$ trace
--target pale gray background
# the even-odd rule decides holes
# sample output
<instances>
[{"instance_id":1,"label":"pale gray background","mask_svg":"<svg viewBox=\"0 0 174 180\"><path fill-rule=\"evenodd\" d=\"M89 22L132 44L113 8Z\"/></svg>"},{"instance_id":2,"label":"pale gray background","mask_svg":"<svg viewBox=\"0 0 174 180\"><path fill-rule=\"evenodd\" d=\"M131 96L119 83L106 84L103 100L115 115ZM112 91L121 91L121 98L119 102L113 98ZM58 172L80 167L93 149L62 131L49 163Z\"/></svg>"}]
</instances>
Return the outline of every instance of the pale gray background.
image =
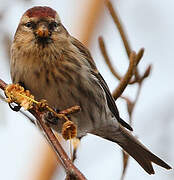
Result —
<instances>
[{"instance_id":1,"label":"pale gray background","mask_svg":"<svg viewBox=\"0 0 174 180\"><path fill-rule=\"evenodd\" d=\"M115 6L119 12L127 30L133 48L137 51L142 47L146 49L144 57L140 64L140 69L143 71L149 63L153 63L153 71L151 76L144 84L133 118L134 134L149 148L172 166L174 166L174 144L173 140L174 132L174 70L174 38L173 34L174 30L174 0L116 0ZM13 112L9 109L7 104L0 103L0 179L7 180L23 180L23 174L27 173L27 167L32 167L31 160L39 150L39 142L44 141L36 128L20 114ZM0 77L7 82L10 82L10 78L7 58L3 44L4 33L10 34L11 39L13 37L20 18L24 11L34 5L48 5L57 10L64 24L71 34L76 36L78 26L77 25L81 17L86 10L85 8L88 1L72 0L49 0L26 1L18 0L0 0L0 11L4 10L4 17L0 24L0 29L1 33L0 40L0 59L1 63L0 68ZM89 180L114 180L120 178L122 165L120 149L117 145L90 135L84 138L78 151L78 158L76 162L77 167L84 173ZM97 40L98 36L102 35L105 39L108 51L111 57L115 61L114 65L119 68L120 73L124 73L128 65L126 55L119 35L112 21L106 8L97 25L90 48L93 56L101 73L112 91L118 84L106 67L100 52ZM174 179L174 174L173 170L167 171L154 165L157 174L150 176L146 174L138 164L131 158L125 179L144 180L170 180ZM125 109L125 103L119 100L117 103L121 115L124 119L128 119ZM134 88L125 92L133 98L135 92ZM56 174L54 179L59 179Z\"/></svg>"}]
</instances>

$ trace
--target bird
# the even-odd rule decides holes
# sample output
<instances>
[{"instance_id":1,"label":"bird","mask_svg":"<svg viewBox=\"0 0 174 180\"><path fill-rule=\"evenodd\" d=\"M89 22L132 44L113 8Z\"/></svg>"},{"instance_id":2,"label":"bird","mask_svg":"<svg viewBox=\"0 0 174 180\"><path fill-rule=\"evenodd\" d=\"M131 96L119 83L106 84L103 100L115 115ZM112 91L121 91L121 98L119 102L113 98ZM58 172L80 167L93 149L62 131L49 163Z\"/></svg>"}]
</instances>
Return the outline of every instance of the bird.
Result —
<instances>
[{"instance_id":1,"label":"bird","mask_svg":"<svg viewBox=\"0 0 174 180\"><path fill-rule=\"evenodd\" d=\"M66 109L75 105L79 105L81 107L81 111L71 115L71 119L77 126L77 137L80 138L89 133L96 135L120 145L123 149L126 152L135 159L144 170L149 174L155 174L152 164L152 162L166 169L172 169L169 165L154 154L149 150L131 133L132 127L121 118L115 102L107 85L104 79L98 70L89 50L78 40L72 36L70 34L63 25L57 12L52 8L45 6L34 6L26 11L21 18L14 37L11 48L10 72L11 74L12 82L20 84L31 92L37 100L46 99L49 105L49 106L59 111ZM63 120L58 119L56 123L50 123L50 126L60 134L63 123Z\"/></svg>"}]
</instances>

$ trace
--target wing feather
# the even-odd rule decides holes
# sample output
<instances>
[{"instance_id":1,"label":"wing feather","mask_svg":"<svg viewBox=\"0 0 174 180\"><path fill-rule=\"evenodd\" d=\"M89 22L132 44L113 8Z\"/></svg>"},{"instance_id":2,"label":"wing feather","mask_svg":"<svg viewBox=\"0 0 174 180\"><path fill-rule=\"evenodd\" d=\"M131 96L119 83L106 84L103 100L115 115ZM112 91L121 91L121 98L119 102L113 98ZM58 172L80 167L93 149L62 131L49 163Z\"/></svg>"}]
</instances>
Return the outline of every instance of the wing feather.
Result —
<instances>
[{"instance_id":1,"label":"wing feather","mask_svg":"<svg viewBox=\"0 0 174 180\"><path fill-rule=\"evenodd\" d=\"M111 94L108 86L105 81L101 75L98 71L96 67L95 63L90 53L86 47L79 41L73 37L71 37L71 41L73 45L77 48L78 48L79 51L85 58L89 63L91 67L92 70L91 71L93 75L97 78L104 91L106 95L107 103L110 110L116 118L121 125L132 131L133 130L131 126L124 121L124 120L120 118L119 113L119 112L116 105L114 100Z\"/></svg>"}]
</instances>

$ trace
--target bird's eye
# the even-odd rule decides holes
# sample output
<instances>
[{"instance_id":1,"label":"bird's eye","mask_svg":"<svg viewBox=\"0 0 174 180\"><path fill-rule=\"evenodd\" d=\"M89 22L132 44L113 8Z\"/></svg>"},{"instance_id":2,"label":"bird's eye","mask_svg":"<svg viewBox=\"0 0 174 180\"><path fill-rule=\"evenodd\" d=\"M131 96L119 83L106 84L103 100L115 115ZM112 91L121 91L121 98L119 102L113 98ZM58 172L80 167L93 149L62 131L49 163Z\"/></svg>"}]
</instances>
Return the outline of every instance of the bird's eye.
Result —
<instances>
[{"instance_id":1,"label":"bird's eye","mask_svg":"<svg viewBox=\"0 0 174 180\"><path fill-rule=\"evenodd\" d=\"M34 22L28 22L24 25L29 28L34 28L36 26Z\"/></svg>"},{"instance_id":2,"label":"bird's eye","mask_svg":"<svg viewBox=\"0 0 174 180\"><path fill-rule=\"evenodd\" d=\"M54 30L54 28L59 27L57 26L61 25L55 22L51 22L49 25L49 29Z\"/></svg>"}]
</instances>

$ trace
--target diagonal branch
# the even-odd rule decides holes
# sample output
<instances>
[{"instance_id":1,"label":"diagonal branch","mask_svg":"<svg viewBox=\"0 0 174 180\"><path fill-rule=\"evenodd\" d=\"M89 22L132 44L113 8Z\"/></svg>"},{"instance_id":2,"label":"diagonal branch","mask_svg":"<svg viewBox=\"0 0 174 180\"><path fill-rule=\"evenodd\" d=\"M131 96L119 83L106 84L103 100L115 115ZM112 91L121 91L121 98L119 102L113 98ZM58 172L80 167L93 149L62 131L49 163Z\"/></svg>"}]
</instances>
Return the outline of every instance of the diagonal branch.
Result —
<instances>
[{"instance_id":1,"label":"diagonal branch","mask_svg":"<svg viewBox=\"0 0 174 180\"><path fill-rule=\"evenodd\" d=\"M40 127L43 131L45 136L52 147L56 153L57 155L60 159L63 166L65 170L67 175L72 176L76 179L82 180L86 180L86 179L82 173L77 169L67 155L61 145L52 131L50 127L47 126L44 122L44 113L37 112L35 111L31 111L31 113L35 116Z\"/></svg>"},{"instance_id":2,"label":"diagonal branch","mask_svg":"<svg viewBox=\"0 0 174 180\"><path fill-rule=\"evenodd\" d=\"M39 126L43 131L45 136L52 147L57 155L58 158L60 158L62 164L65 170L67 175L74 178L76 180L86 180L86 179L82 173L77 169L69 158L67 154L65 152L61 145L52 131L51 128L46 125L45 122L44 118L46 114L45 113L47 112L40 112L37 108L33 108L33 109L29 111L30 113L34 115L37 120L37 123ZM5 88L7 85L4 81L0 79L0 89L5 90ZM71 111L69 110L64 110L62 114L67 114L70 112L71 114ZM76 111L76 108L75 109Z\"/></svg>"},{"instance_id":3,"label":"diagonal branch","mask_svg":"<svg viewBox=\"0 0 174 180\"><path fill-rule=\"evenodd\" d=\"M118 12L115 10L114 9L112 3L109 1L107 1L106 4L108 9L115 24L119 32L123 42L127 55L129 59L132 49L126 33L123 27L123 25L118 15ZM143 47L138 53L139 55L136 57L141 59L143 55L144 51ZM140 78L139 72L137 68L135 68L135 73L134 71L135 78L136 79ZM136 80L134 82L135 84Z\"/></svg>"},{"instance_id":4,"label":"diagonal branch","mask_svg":"<svg viewBox=\"0 0 174 180\"><path fill-rule=\"evenodd\" d=\"M105 61L113 75L119 80L123 79L122 78L121 76L114 68L108 54L106 50L105 44L103 38L100 36L98 39L101 52L105 60Z\"/></svg>"},{"instance_id":5,"label":"diagonal branch","mask_svg":"<svg viewBox=\"0 0 174 180\"><path fill-rule=\"evenodd\" d=\"M127 71L123 78L121 80L117 88L114 90L113 95L113 96L115 100L119 97L120 97L124 90L127 86L133 74L136 67L139 62L140 61L136 58L136 54L133 50L130 55L130 63Z\"/></svg>"},{"instance_id":6,"label":"diagonal branch","mask_svg":"<svg viewBox=\"0 0 174 180\"><path fill-rule=\"evenodd\" d=\"M129 61L129 67L125 75L122 77L113 66L108 54L102 37L99 38L99 42L100 48L101 51L105 61L113 75L119 80L119 84L118 86L113 93L113 96L115 100L119 97L123 98L126 101L127 105L127 109L129 117L129 123L132 124L132 115L135 108L135 106L139 97L143 81L149 76L152 67L150 64L145 71L141 76L137 67L138 62L141 60L144 54L144 48L140 49L137 54L133 52L125 30L116 10L115 11L112 4L110 1L106 1L106 5L113 20L119 32L125 48ZM135 100L131 101L128 97L122 96L121 95L126 87L128 85L132 85L136 83L138 87ZM122 150L123 156L123 169L122 173L121 180L125 179L124 178L128 163L129 157L129 155Z\"/></svg>"},{"instance_id":7,"label":"diagonal branch","mask_svg":"<svg viewBox=\"0 0 174 180\"><path fill-rule=\"evenodd\" d=\"M124 30L123 26L119 17L113 7L112 3L109 1L107 1L106 4L109 11L119 32L123 41L128 58L129 57L131 53L132 50L126 34Z\"/></svg>"}]
</instances>

